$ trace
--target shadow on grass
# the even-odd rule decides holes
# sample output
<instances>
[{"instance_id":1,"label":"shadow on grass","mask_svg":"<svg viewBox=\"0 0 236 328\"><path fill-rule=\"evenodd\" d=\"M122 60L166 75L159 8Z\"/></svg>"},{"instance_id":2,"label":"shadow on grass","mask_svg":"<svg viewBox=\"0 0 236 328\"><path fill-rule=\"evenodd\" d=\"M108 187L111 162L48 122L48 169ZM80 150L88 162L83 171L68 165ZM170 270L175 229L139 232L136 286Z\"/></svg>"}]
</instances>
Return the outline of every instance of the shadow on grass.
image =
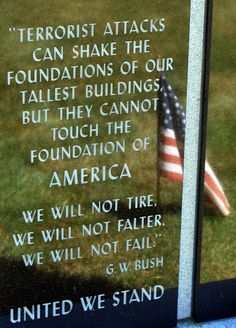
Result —
<instances>
[{"instance_id":1,"label":"shadow on grass","mask_svg":"<svg viewBox=\"0 0 236 328\"><path fill-rule=\"evenodd\" d=\"M181 210L181 204L177 203L166 204L164 205L158 205L158 207L147 207L135 209L129 209L126 204L120 202L119 213L115 213L119 219L123 218L123 219L128 217L130 219L141 216L145 216L159 214L163 215L174 214L179 215Z\"/></svg>"},{"instance_id":2,"label":"shadow on grass","mask_svg":"<svg viewBox=\"0 0 236 328\"><path fill-rule=\"evenodd\" d=\"M135 209L129 209L126 204L122 203L120 203L119 213L118 214L114 212L118 219L123 219L128 218L132 220L133 219L137 217L144 216L159 214L163 215L164 218L169 215L171 215L169 216L175 215L180 217L181 213L181 203L179 202L173 202L169 204L162 204L158 205L158 207L147 207ZM203 215L203 220L216 221L221 220L219 219L225 218L219 211L219 210L210 204L206 201L204 202Z\"/></svg>"},{"instance_id":3,"label":"shadow on grass","mask_svg":"<svg viewBox=\"0 0 236 328\"><path fill-rule=\"evenodd\" d=\"M219 220L226 217L222 214L220 212L217 208L210 204L205 201L203 211L203 221L206 216L207 220L212 221Z\"/></svg>"},{"instance_id":4,"label":"shadow on grass","mask_svg":"<svg viewBox=\"0 0 236 328\"><path fill-rule=\"evenodd\" d=\"M181 212L181 203L179 202L173 202L171 203L162 205L162 204L158 205L158 207L147 207L135 209L128 209L127 205L122 203L121 202L119 209L120 209L119 214L115 213L113 213L117 215L118 219L123 219L127 218L132 219L141 216L146 216L151 215L160 214L164 216L169 215L176 215L180 216ZM219 211L219 210L214 207L206 202L204 204L203 220L205 216L210 220L218 220L223 217L224 219L224 217Z\"/></svg>"},{"instance_id":5,"label":"shadow on grass","mask_svg":"<svg viewBox=\"0 0 236 328\"><path fill-rule=\"evenodd\" d=\"M0 265L1 269L0 274L0 310L1 314L7 314L10 308L22 307L23 306L49 302L59 300L68 299L74 302L78 301L80 297L92 295L95 295L102 292L109 295L115 291L122 289L122 285L115 284L102 277L93 277L88 279L79 275L73 276L63 275L57 272L49 273L35 267L27 268L21 263L12 259L0 258Z\"/></svg>"}]
</instances>

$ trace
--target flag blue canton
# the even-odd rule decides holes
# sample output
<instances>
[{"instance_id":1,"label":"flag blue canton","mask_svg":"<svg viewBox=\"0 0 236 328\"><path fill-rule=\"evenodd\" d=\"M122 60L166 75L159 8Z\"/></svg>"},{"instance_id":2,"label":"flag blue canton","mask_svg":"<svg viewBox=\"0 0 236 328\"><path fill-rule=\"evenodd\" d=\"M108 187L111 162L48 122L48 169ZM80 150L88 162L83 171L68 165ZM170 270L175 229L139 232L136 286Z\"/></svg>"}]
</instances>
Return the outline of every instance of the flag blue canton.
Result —
<instances>
[{"instance_id":1,"label":"flag blue canton","mask_svg":"<svg viewBox=\"0 0 236 328\"><path fill-rule=\"evenodd\" d=\"M184 141L185 131L186 119L184 109L182 105L178 99L171 86L166 79L164 75L161 75L160 80L160 97L162 109L161 114L161 126L164 128L172 129L175 131L177 139L180 141Z\"/></svg>"}]
</instances>

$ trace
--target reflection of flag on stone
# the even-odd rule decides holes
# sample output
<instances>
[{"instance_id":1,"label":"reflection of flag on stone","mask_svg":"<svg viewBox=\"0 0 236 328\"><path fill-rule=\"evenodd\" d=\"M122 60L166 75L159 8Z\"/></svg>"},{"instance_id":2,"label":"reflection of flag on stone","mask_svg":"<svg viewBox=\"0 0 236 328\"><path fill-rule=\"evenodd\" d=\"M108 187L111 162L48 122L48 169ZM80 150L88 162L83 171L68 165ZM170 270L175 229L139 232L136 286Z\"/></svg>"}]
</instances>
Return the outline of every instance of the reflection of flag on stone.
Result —
<instances>
[{"instance_id":1,"label":"reflection of flag on stone","mask_svg":"<svg viewBox=\"0 0 236 328\"><path fill-rule=\"evenodd\" d=\"M168 179L182 182L183 176L183 165L185 125L185 113L183 108L172 89L172 88L163 75L160 78L160 117L161 121L160 126L160 148L159 152L160 160L160 174ZM210 201L220 210L223 215L228 215L230 212L230 207L223 190L220 184L208 162L206 160L205 165L205 177L204 186L205 192Z\"/></svg>"}]
</instances>

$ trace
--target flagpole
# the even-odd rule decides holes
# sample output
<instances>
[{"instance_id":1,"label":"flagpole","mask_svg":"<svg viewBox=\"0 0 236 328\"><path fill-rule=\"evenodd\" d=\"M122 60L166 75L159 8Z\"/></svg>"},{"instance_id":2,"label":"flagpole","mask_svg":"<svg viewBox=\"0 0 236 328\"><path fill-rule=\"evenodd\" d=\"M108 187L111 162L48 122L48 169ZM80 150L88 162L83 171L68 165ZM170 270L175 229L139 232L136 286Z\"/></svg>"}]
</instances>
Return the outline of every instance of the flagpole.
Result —
<instances>
[{"instance_id":1,"label":"flagpole","mask_svg":"<svg viewBox=\"0 0 236 328\"><path fill-rule=\"evenodd\" d=\"M161 98L161 93L159 89L158 95L159 93L158 106L158 112L156 116L157 136L157 171L155 172L158 172L157 183L157 201L158 211L160 211L160 208L162 213L162 209L160 207L160 183L161 185L160 178L160 165L159 156L160 148L159 150L160 144L160 131L161 113L161 101L160 96Z\"/></svg>"}]
</instances>

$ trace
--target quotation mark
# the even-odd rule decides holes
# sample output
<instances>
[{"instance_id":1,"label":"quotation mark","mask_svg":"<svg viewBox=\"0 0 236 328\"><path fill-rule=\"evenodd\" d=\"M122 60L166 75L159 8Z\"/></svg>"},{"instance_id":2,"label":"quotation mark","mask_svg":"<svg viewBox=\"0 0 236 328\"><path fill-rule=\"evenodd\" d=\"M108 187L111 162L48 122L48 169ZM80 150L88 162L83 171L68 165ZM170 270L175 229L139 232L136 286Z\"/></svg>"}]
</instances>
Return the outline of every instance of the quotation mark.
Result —
<instances>
[{"instance_id":1,"label":"quotation mark","mask_svg":"<svg viewBox=\"0 0 236 328\"><path fill-rule=\"evenodd\" d=\"M9 30L9 32L16 32L16 28L12 27L10 27Z\"/></svg>"}]
</instances>

